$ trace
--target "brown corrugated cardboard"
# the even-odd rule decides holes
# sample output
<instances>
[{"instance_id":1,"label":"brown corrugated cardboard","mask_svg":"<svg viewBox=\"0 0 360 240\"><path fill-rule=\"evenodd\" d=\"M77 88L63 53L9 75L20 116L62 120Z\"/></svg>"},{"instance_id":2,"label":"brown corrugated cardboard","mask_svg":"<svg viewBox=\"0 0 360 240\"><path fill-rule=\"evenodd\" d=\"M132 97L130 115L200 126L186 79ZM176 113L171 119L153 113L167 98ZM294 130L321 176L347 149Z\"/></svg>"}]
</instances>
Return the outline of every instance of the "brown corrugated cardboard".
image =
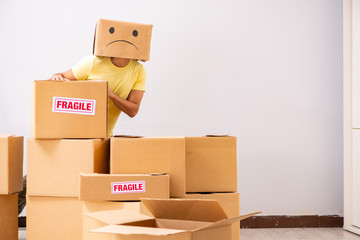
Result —
<instances>
[{"instance_id":1,"label":"brown corrugated cardboard","mask_svg":"<svg viewBox=\"0 0 360 240\"><path fill-rule=\"evenodd\" d=\"M27 144L27 179L28 183L27 194L30 196L50 196L79 197L79 175L81 172L86 173L108 173L109 163L109 139L78 139L46 140L28 139Z\"/></svg>"},{"instance_id":2,"label":"brown corrugated cardboard","mask_svg":"<svg viewBox=\"0 0 360 240\"><path fill-rule=\"evenodd\" d=\"M138 239L164 239L201 240L205 239L210 240L219 240L217 239L231 240L231 224L251 216L255 214L251 214L244 216L238 216L234 218L228 218L218 202L214 200L182 199L142 199L143 204L147 207L154 217L150 218L149 216L134 212L121 210L115 211L106 211L89 213L86 215L102 221L110 225L93 230L93 232L112 233L115 239L125 239L129 240Z\"/></svg>"},{"instance_id":3,"label":"brown corrugated cardboard","mask_svg":"<svg viewBox=\"0 0 360 240\"><path fill-rule=\"evenodd\" d=\"M23 136L9 135L11 136L0 136L0 194L11 194L16 192L20 192L23 188L22 180L23 178Z\"/></svg>"},{"instance_id":4,"label":"brown corrugated cardboard","mask_svg":"<svg viewBox=\"0 0 360 240\"><path fill-rule=\"evenodd\" d=\"M221 206L224 210L226 214L229 218L232 218L240 215L240 194L238 193L208 193L202 194L190 193L192 194L188 194L183 198L190 199L209 199L218 201ZM240 238L240 222L237 222L232 224L231 229L232 227L232 240L239 240Z\"/></svg>"},{"instance_id":5,"label":"brown corrugated cardboard","mask_svg":"<svg viewBox=\"0 0 360 240\"><path fill-rule=\"evenodd\" d=\"M27 240L62 240L66 239L77 240L82 240L82 205L78 198L50 197L27 197L27 221L26 236Z\"/></svg>"},{"instance_id":6,"label":"brown corrugated cardboard","mask_svg":"<svg viewBox=\"0 0 360 240\"><path fill-rule=\"evenodd\" d=\"M184 138L139 138L117 137L111 137L110 166L110 172L114 174L137 174L163 172L170 174L170 196L175 197L181 197L185 196L185 156L184 152L185 146L185 142Z\"/></svg>"},{"instance_id":7,"label":"brown corrugated cardboard","mask_svg":"<svg viewBox=\"0 0 360 240\"><path fill-rule=\"evenodd\" d=\"M0 239L5 240L17 240L18 238L18 195L16 194L13 194L9 195L0 195Z\"/></svg>"},{"instance_id":8,"label":"brown corrugated cardboard","mask_svg":"<svg viewBox=\"0 0 360 240\"><path fill-rule=\"evenodd\" d=\"M140 200L140 198L169 198L169 186L170 178L168 174L80 174L80 200L85 201L133 201Z\"/></svg>"},{"instance_id":9,"label":"brown corrugated cardboard","mask_svg":"<svg viewBox=\"0 0 360 240\"><path fill-rule=\"evenodd\" d=\"M139 173L164 172L169 173L171 177L170 184L170 197L181 197L185 196L185 192L237 192L237 186L236 137L198 137L154 138L143 138L125 137L111 137L110 169L111 173Z\"/></svg>"},{"instance_id":10,"label":"brown corrugated cardboard","mask_svg":"<svg viewBox=\"0 0 360 240\"><path fill-rule=\"evenodd\" d=\"M236 137L225 136L217 137L207 137L185 137L186 161L186 192L237 192L237 174L236 141Z\"/></svg>"},{"instance_id":11,"label":"brown corrugated cardboard","mask_svg":"<svg viewBox=\"0 0 360 240\"><path fill-rule=\"evenodd\" d=\"M94 43L94 55L98 56L113 57L136 59L146 61L150 59L150 46L152 31L152 25L111 20L99 19L97 23L96 28Z\"/></svg>"},{"instance_id":12,"label":"brown corrugated cardboard","mask_svg":"<svg viewBox=\"0 0 360 240\"><path fill-rule=\"evenodd\" d=\"M91 230L99 228L108 225L101 221L95 219L86 215L86 213L96 212L100 211L119 210L124 209L143 214L151 216L151 214L144 205L140 202L103 202L83 201L83 240L112 240L111 234L97 233L90 232Z\"/></svg>"},{"instance_id":13,"label":"brown corrugated cardboard","mask_svg":"<svg viewBox=\"0 0 360 240\"><path fill-rule=\"evenodd\" d=\"M107 106L108 102L107 93L107 81L53 81L47 80L45 81L34 81L33 88L32 111L32 136L35 138L41 138L45 139L54 138L107 138Z\"/></svg>"}]
</instances>

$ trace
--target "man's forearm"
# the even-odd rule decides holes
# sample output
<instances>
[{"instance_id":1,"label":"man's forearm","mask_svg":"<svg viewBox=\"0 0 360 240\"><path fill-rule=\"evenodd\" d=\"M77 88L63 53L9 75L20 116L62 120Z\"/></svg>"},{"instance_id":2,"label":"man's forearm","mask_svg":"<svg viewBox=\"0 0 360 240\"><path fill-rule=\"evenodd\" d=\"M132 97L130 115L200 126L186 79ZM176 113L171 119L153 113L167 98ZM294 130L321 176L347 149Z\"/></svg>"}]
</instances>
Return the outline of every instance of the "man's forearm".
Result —
<instances>
[{"instance_id":1,"label":"man's forearm","mask_svg":"<svg viewBox=\"0 0 360 240\"><path fill-rule=\"evenodd\" d=\"M108 97L112 100L112 101L119 109L125 113L130 117L134 117L138 112L139 108L139 104L136 103L122 98L115 94L116 93L111 92Z\"/></svg>"}]
</instances>

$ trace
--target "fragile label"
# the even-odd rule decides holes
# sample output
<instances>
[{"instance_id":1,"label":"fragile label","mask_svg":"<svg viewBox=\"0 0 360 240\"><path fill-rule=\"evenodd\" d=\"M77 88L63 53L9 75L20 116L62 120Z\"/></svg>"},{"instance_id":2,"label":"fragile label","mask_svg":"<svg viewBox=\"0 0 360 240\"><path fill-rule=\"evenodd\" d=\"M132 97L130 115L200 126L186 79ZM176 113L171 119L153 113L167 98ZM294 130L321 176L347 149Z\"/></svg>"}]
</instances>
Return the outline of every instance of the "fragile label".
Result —
<instances>
[{"instance_id":1,"label":"fragile label","mask_svg":"<svg viewBox=\"0 0 360 240\"><path fill-rule=\"evenodd\" d=\"M86 99L71 98L57 97L54 96L53 99L52 111L55 112L69 113L87 115L95 115L95 110L96 100Z\"/></svg>"},{"instance_id":2,"label":"fragile label","mask_svg":"<svg viewBox=\"0 0 360 240\"><path fill-rule=\"evenodd\" d=\"M132 181L130 182L112 182L111 185L112 190L112 194L131 193L138 193L145 192L145 181Z\"/></svg>"}]
</instances>

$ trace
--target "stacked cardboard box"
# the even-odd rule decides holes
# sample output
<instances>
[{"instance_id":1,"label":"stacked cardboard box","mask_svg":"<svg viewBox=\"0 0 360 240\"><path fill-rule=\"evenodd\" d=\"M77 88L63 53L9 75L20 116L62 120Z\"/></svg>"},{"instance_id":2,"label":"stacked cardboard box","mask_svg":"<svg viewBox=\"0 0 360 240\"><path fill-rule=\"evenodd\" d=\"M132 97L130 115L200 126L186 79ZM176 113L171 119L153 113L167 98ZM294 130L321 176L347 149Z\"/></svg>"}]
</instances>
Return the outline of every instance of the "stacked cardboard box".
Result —
<instances>
[{"instance_id":1,"label":"stacked cardboard box","mask_svg":"<svg viewBox=\"0 0 360 240\"><path fill-rule=\"evenodd\" d=\"M109 139L106 139L107 131L107 81L76 81L72 82L46 81L35 81L33 86L32 119L32 133L33 139L28 139L27 144L27 186L27 240L41 240L46 239L50 236L54 239L65 239L82 240L82 205L79 199L79 176L80 172L91 173L109 173Z\"/></svg>"},{"instance_id":2,"label":"stacked cardboard box","mask_svg":"<svg viewBox=\"0 0 360 240\"><path fill-rule=\"evenodd\" d=\"M170 196L182 200L190 199L215 200L219 202L225 213L228 218L236 217L240 215L240 204L239 193L236 193L237 189L237 171L236 148L236 138L227 136L185 137L145 138L139 137L134 137L118 136L111 138L110 163L110 172L114 174L144 173L159 172L167 172L170 176ZM240 238L240 223L237 221L231 224L231 239L235 240Z\"/></svg>"},{"instance_id":3,"label":"stacked cardboard box","mask_svg":"<svg viewBox=\"0 0 360 240\"><path fill-rule=\"evenodd\" d=\"M28 147L27 240L46 240L50 234L55 239L91 240L119 238L123 234L116 229L108 228L107 224L120 224L141 226L171 228L159 234L175 239L187 236L194 240L203 237L211 239L221 234L227 239L239 240L239 195L237 186L236 138L228 136L146 138L119 136L106 139L107 91L107 83L102 81L71 82L35 81L34 86L32 134L34 138L27 141ZM174 224L183 226L180 232L173 232ZM156 229L146 233L157 237ZM140 233L134 233L137 237L144 229L140 228ZM117 233L113 237L110 233Z\"/></svg>"},{"instance_id":4,"label":"stacked cardboard box","mask_svg":"<svg viewBox=\"0 0 360 240\"><path fill-rule=\"evenodd\" d=\"M18 240L18 192L22 191L23 187L22 181L23 175L23 136L0 136L0 239L14 240Z\"/></svg>"}]
</instances>

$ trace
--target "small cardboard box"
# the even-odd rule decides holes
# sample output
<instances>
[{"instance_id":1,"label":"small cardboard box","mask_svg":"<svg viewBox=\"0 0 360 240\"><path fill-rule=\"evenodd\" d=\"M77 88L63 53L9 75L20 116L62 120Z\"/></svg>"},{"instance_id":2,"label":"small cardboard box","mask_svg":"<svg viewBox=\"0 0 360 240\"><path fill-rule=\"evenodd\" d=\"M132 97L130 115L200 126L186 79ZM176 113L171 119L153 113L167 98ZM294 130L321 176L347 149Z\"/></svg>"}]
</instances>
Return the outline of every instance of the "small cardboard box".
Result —
<instances>
[{"instance_id":1,"label":"small cardboard box","mask_svg":"<svg viewBox=\"0 0 360 240\"><path fill-rule=\"evenodd\" d=\"M82 202L77 198L53 197L35 197L27 196L27 215L26 238L28 240L62 240L66 239L77 240L82 240Z\"/></svg>"},{"instance_id":2,"label":"small cardboard box","mask_svg":"<svg viewBox=\"0 0 360 240\"><path fill-rule=\"evenodd\" d=\"M81 172L90 173L109 173L109 139L75 139L49 140L27 139L27 179L28 183L27 194L30 196L51 196L74 197L79 197L79 175Z\"/></svg>"},{"instance_id":3,"label":"small cardboard box","mask_svg":"<svg viewBox=\"0 0 360 240\"><path fill-rule=\"evenodd\" d=\"M240 194L238 193L207 193L199 194L195 193L185 194L187 195L183 198L190 199L205 199L216 200L221 206L224 210L227 216L230 218L236 217L240 215ZM232 240L239 240L240 238L240 222L237 222L232 224L231 229L232 227Z\"/></svg>"},{"instance_id":4,"label":"small cardboard box","mask_svg":"<svg viewBox=\"0 0 360 240\"><path fill-rule=\"evenodd\" d=\"M142 201L147 208L152 213L153 217L125 210L96 212L86 214L109 225L94 230L91 232L105 233L109 233L113 234L113 239L124 239L131 240L135 239L152 240L158 239L185 240L200 240L204 239L211 240L231 240L232 236L231 229L231 224L256 214L251 214L243 216L238 216L234 218L228 218L224 211L216 200L176 199L142 199Z\"/></svg>"},{"instance_id":5,"label":"small cardboard box","mask_svg":"<svg viewBox=\"0 0 360 240\"><path fill-rule=\"evenodd\" d=\"M32 137L45 139L58 138L107 138L107 108L108 100L107 95L108 91L107 88L108 86L106 81L57 81L45 80L43 81L34 81L33 88L32 111Z\"/></svg>"},{"instance_id":6,"label":"small cardboard box","mask_svg":"<svg viewBox=\"0 0 360 240\"><path fill-rule=\"evenodd\" d=\"M205 137L185 137L186 167L186 192L237 192L237 168L236 145L236 137L226 136L209 136Z\"/></svg>"},{"instance_id":7,"label":"small cardboard box","mask_svg":"<svg viewBox=\"0 0 360 240\"><path fill-rule=\"evenodd\" d=\"M164 172L169 173L171 177L170 182L170 197L184 197L186 192L237 192L237 172L236 149L236 138L227 136L221 137L188 137L148 138L119 136L111 137L110 170L111 173L125 174L126 173L141 173Z\"/></svg>"},{"instance_id":8,"label":"small cardboard box","mask_svg":"<svg viewBox=\"0 0 360 240\"><path fill-rule=\"evenodd\" d=\"M111 20L99 19L97 23L94 41L94 49L93 53L97 56L114 57L124 58L135 59L146 61L150 59L150 46L152 31L152 25Z\"/></svg>"},{"instance_id":9,"label":"small cardboard box","mask_svg":"<svg viewBox=\"0 0 360 240\"><path fill-rule=\"evenodd\" d=\"M168 174L80 174L80 200L85 201L136 201L141 199L139 198L169 198L169 186L170 178Z\"/></svg>"},{"instance_id":10,"label":"small cardboard box","mask_svg":"<svg viewBox=\"0 0 360 240\"><path fill-rule=\"evenodd\" d=\"M122 210L124 209L143 214L151 217L151 214L145 206L140 202L111 202L89 201L83 201L83 240L112 240L111 234L95 233L90 232L91 230L99 228L108 225L101 221L95 219L86 215L88 213L101 211L118 210Z\"/></svg>"},{"instance_id":11,"label":"small cardboard box","mask_svg":"<svg viewBox=\"0 0 360 240\"><path fill-rule=\"evenodd\" d=\"M23 187L23 136L8 135L10 136L0 136L0 194L10 194L22 191Z\"/></svg>"},{"instance_id":12,"label":"small cardboard box","mask_svg":"<svg viewBox=\"0 0 360 240\"><path fill-rule=\"evenodd\" d=\"M181 197L185 196L185 153L184 155L185 143L184 138L147 138L125 137L112 137L110 143L111 147L110 154L110 172L113 174L137 174L163 172L170 174L170 197Z\"/></svg>"},{"instance_id":13,"label":"small cardboard box","mask_svg":"<svg viewBox=\"0 0 360 240\"><path fill-rule=\"evenodd\" d=\"M9 195L0 195L0 239L5 240L18 240L18 194L13 194Z\"/></svg>"}]
</instances>

